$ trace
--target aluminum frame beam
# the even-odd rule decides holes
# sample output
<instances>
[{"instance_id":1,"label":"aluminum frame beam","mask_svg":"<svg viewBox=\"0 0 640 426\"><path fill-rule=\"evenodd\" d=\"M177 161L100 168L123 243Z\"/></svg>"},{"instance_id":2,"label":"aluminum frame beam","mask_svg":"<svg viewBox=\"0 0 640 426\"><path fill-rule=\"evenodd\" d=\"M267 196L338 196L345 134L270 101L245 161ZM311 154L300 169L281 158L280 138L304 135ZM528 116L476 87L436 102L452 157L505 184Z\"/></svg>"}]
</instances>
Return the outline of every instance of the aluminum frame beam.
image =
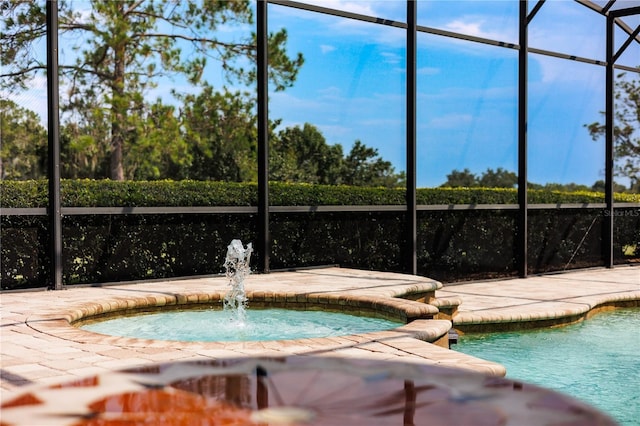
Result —
<instances>
[{"instance_id":1,"label":"aluminum frame beam","mask_svg":"<svg viewBox=\"0 0 640 426\"><path fill-rule=\"evenodd\" d=\"M56 290L63 289L63 276L62 253L63 248L62 233L60 170L59 87L58 46L58 5L57 0L47 0L46 7L47 73L47 106L48 128L48 167L47 171L48 183L48 209L50 232L50 253L52 266L51 268L50 287Z\"/></svg>"},{"instance_id":2,"label":"aluminum frame beam","mask_svg":"<svg viewBox=\"0 0 640 426\"><path fill-rule=\"evenodd\" d=\"M416 200L417 178L417 163L416 159L417 151L417 133L416 129L417 121L417 20L417 8L415 0L407 0L407 34L406 57L406 115L406 201L406 251L405 258L407 259L406 272L417 275L417 205Z\"/></svg>"},{"instance_id":3,"label":"aluminum frame beam","mask_svg":"<svg viewBox=\"0 0 640 426\"><path fill-rule=\"evenodd\" d=\"M614 99L614 18L609 15L606 22L606 61L607 61L605 73L605 200L606 206L604 212L604 221L602 233L602 243L603 259L604 263L607 268L612 268L614 264L613 252L614 236L614 213L613 206L614 184L614 176L613 172L614 166L614 110L615 106Z\"/></svg>"},{"instance_id":4,"label":"aluminum frame beam","mask_svg":"<svg viewBox=\"0 0 640 426\"><path fill-rule=\"evenodd\" d=\"M528 96L528 24L545 1L538 2L529 16L528 11L528 0L521 0L519 4L519 44L520 48L518 54L518 201L519 209L516 233L516 260L518 272L521 278L526 278L528 274L528 159L527 153L528 149L527 136L528 114L527 104Z\"/></svg>"},{"instance_id":5,"label":"aluminum frame beam","mask_svg":"<svg viewBox=\"0 0 640 426\"><path fill-rule=\"evenodd\" d=\"M268 5L267 0L258 0L256 16L257 52L256 58L257 64L257 82L258 144L258 227L257 255L259 262L258 269L264 273L269 272L270 256L269 207L269 141L268 134L269 130L268 117L268 17L267 13Z\"/></svg>"}]
</instances>

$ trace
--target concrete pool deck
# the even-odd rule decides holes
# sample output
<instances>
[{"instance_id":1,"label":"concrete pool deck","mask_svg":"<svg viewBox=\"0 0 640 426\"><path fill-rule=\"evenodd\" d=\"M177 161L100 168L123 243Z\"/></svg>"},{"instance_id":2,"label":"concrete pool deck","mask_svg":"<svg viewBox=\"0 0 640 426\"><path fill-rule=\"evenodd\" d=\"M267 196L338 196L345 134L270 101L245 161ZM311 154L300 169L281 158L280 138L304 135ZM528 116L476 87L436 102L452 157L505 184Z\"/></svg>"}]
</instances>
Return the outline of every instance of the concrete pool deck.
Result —
<instances>
[{"instance_id":1,"label":"concrete pool deck","mask_svg":"<svg viewBox=\"0 0 640 426\"><path fill-rule=\"evenodd\" d=\"M217 359L257 356L307 355L410 362L458 367L495 375L505 375L503 366L446 349L442 344L452 324L434 308L440 300L441 309L461 302L452 318L453 327L463 331L477 327L499 328L507 324L537 323L544 326L583 319L598 308L614 306L640 306L640 268L622 266L612 269L596 269L542 276L442 286L429 278L406 275L337 268L312 269L250 276L247 281L249 297L269 301L345 305L347 310L366 310L374 306L396 315L407 315L413 322L399 329L353 336L266 342L191 342L156 341L97 335L70 326L68 321L114 309L133 308L137 306L195 302L214 302L228 288L226 277L210 277L109 286L72 288L60 291L3 293L0 297L0 391L3 398L28 386L62 382L105 372L154 363L204 358ZM397 299L398 295L408 295L417 300ZM434 290L436 299L422 301Z\"/></svg>"}]
</instances>

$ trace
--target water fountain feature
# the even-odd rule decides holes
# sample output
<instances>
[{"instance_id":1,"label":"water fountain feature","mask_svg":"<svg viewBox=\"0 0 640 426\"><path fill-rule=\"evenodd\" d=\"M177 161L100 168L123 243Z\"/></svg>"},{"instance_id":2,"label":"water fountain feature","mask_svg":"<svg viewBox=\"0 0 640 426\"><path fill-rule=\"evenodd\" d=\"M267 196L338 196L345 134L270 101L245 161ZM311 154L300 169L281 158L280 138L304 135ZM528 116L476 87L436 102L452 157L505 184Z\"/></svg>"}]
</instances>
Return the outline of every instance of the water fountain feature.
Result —
<instances>
[{"instance_id":1,"label":"water fountain feature","mask_svg":"<svg viewBox=\"0 0 640 426\"><path fill-rule=\"evenodd\" d=\"M247 299L244 286L244 280L250 273L250 258L253 250L251 242L245 248L240 240L234 238L227 248L227 252L224 264L226 276L229 280L230 289L223 299L223 306L225 311L232 313L234 321L240 326L246 324L246 315Z\"/></svg>"},{"instance_id":2,"label":"water fountain feature","mask_svg":"<svg viewBox=\"0 0 640 426\"><path fill-rule=\"evenodd\" d=\"M318 299L310 304L304 298L292 300L286 297L271 296L270 303L245 291L245 280L251 272L250 261L253 250L251 242L245 247L240 239L235 239L228 245L224 265L228 290L222 294L202 297L222 304L222 310L214 303L180 304L181 309L155 309L95 320L89 319L85 322L77 322L77 326L85 330L103 334L138 338L183 341L254 341L299 339L348 335L394 329L405 324L404 310L392 308L378 312L371 303L363 302L352 305L336 300L331 304L328 299L322 303ZM250 296L256 303L255 309L248 311L247 306ZM420 303L425 312L435 308Z\"/></svg>"}]
</instances>

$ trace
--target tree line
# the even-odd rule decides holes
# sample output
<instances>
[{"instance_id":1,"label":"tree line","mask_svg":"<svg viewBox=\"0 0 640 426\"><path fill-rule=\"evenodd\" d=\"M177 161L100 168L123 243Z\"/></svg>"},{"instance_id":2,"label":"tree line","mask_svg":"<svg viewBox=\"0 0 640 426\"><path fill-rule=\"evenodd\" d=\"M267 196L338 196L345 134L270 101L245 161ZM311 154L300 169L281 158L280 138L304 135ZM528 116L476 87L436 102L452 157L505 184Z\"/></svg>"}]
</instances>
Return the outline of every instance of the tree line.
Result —
<instances>
[{"instance_id":1,"label":"tree line","mask_svg":"<svg viewBox=\"0 0 640 426\"><path fill-rule=\"evenodd\" d=\"M164 179L203 179L237 181L256 181L257 141L254 93L213 88L205 78L208 62L218 63L228 83L252 88L256 81L255 61L257 42L256 34L248 31L234 33L220 29L252 27L254 18L250 0L224 1L125 0L113 1L91 0L85 3L87 10L76 10L72 0L59 0L59 33L73 53L60 63L60 79L66 93L60 103L62 116L61 141L62 176L67 178ZM350 152L345 153L341 145L329 144L319 130L310 123L277 131L281 121L273 119L270 123L270 179L282 181L395 187L404 185L406 177L378 155L378 151L356 140ZM34 46L45 38L46 2L26 0L0 0L3 17L1 30L0 89L8 93L26 89L36 73L47 69ZM38 122L36 115L2 99L2 143L0 161L0 177L10 179L38 178L46 174L46 131ZM623 75L616 82L615 137L616 175L629 178L635 191L639 189L640 155L640 83ZM288 31L283 28L268 35L269 85L278 92L293 86L305 59L301 53L289 54L287 50ZM445 185L508 187L513 178L513 172L488 170L481 177L471 176L470 172L453 170ZM160 82L181 75L198 93L181 93L171 90L176 102L169 104L160 99L149 102L148 95ZM595 140L604 136L604 125L597 122L585 126Z\"/></svg>"},{"instance_id":2,"label":"tree line","mask_svg":"<svg viewBox=\"0 0 640 426\"><path fill-rule=\"evenodd\" d=\"M123 169L126 179L139 180L172 179L212 180L240 182L257 180L257 140L255 118L251 113L252 105L240 94L214 92L211 87L206 87L202 94L185 96L177 115L175 106L164 104L159 100L143 109L140 119L127 135L127 149L123 158ZM274 132L272 123L269 152L269 178L274 181L392 187L405 186L405 172L396 173L393 165L379 156L378 151L357 140L347 153L340 144L329 144L317 127L307 123ZM46 177L47 159L47 130L42 126L36 113L7 100L0 100L2 145L0 149L0 174L3 179L26 180ZM110 160L108 139L98 113L91 121L68 121L61 126L60 134L61 150L60 169L62 178L79 178L100 179L109 178Z\"/></svg>"},{"instance_id":3,"label":"tree line","mask_svg":"<svg viewBox=\"0 0 640 426\"><path fill-rule=\"evenodd\" d=\"M184 1L162 0L147 2L133 0L88 2L89 12L74 10L72 1L60 0L59 4L59 36L73 42L74 59L60 64L60 78L68 90L60 105L64 118L61 130L61 176L71 178L109 178L114 180L137 179L203 179L233 181L255 181L257 177L257 143L255 97L246 92L214 89L204 78L207 63L213 60L219 64L227 82L250 87L256 83L256 68L245 66L256 61L256 33L244 32L230 36L220 27L252 25L254 19L250 1ZM275 131L280 121L270 122L270 178L283 181L395 187L404 183L404 174L395 172L390 162L384 161L375 150L357 140L347 154L340 145L330 145L312 124ZM46 69L46 64L34 55L33 45L45 37L45 3L26 0L2 0L3 21L0 89L8 90L25 89L36 71ZM0 177L17 179L36 178L44 175L46 146L44 132L35 115L3 100L3 141ZM287 54L287 29L281 29L268 35L269 78L271 87L280 91L292 86L304 61L302 54ZM181 75L200 93L181 93L171 90L178 106L158 100L149 103L145 96L161 79Z\"/></svg>"},{"instance_id":4,"label":"tree line","mask_svg":"<svg viewBox=\"0 0 640 426\"><path fill-rule=\"evenodd\" d=\"M518 182L518 178L516 173L500 168L494 170L490 168L478 175L466 168L462 171L455 169L450 173L446 175L447 181L440 186L455 188L465 187L470 188L478 187L491 188L517 188ZM550 183L540 184L528 182L527 187L530 189L571 192L582 191L605 192L605 180L599 180L590 186L582 184L570 183L565 184L557 183ZM614 183L614 192L640 192L638 185L628 188L618 183Z\"/></svg>"},{"instance_id":5,"label":"tree line","mask_svg":"<svg viewBox=\"0 0 640 426\"><path fill-rule=\"evenodd\" d=\"M185 139L174 139L178 131L171 106L158 101L150 106L145 101L146 95L163 80L180 76L194 86L209 85L204 77L208 61L219 63L227 82L250 87L256 80L255 68L245 65L254 62L257 48L256 34L248 31L230 32L221 29L251 27L254 19L250 0L225 1L165 0L150 1L126 0L113 1L93 0L82 4L87 10L74 9L74 1L62 0L58 2L58 36L70 44L65 61L60 61L59 76L67 94L60 102L61 111L78 127L67 129L69 137L75 136L69 143L83 146L93 154L87 159L96 169L106 167L102 163L103 153L108 159L107 177L118 181L148 173L143 159L132 157L148 155L157 158L169 158L174 163L187 163L189 158L180 159L185 150ZM24 90L37 72L46 70L46 63L36 55L34 46L45 38L46 2L26 0L0 0L3 16L0 90ZM268 35L269 79L275 90L280 91L292 85L304 60L301 54L288 55L286 51L287 31L283 29ZM227 107L241 114L245 103L233 104L237 99L235 94L227 95L224 90L220 96L232 104ZM151 146L156 143L164 144L156 149ZM231 135L232 143L240 137ZM198 114L198 110L184 112Z\"/></svg>"}]
</instances>

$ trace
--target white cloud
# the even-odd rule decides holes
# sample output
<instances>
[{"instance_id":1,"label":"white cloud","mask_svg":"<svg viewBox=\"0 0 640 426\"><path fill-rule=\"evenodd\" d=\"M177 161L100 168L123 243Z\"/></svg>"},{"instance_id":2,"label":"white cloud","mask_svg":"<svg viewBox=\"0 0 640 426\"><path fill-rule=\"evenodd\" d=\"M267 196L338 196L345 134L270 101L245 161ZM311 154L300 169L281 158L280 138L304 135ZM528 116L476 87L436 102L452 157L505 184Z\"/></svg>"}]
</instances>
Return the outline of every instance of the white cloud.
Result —
<instances>
[{"instance_id":1,"label":"white cloud","mask_svg":"<svg viewBox=\"0 0 640 426\"><path fill-rule=\"evenodd\" d=\"M465 34L480 36L481 32L480 28L482 24L481 22L464 22L459 20L455 20L445 25L445 28L451 31L460 33Z\"/></svg>"},{"instance_id":2,"label":"white cloud","mask_svg":"<svg viewBox=\"0 0 640 426\"><path fill-rule=\"evenodd\" d=\"M318 92L321 98L326 99L342 99L342 92L339 88L334 86L331 86L318 90Z\"/></svg>"},{"instance_id":3,"label":"white cloud","mask_svg":"<svg viewBox=\"0 0 640 426\"><path fill-rule=\"evenodd\" d=\"M404 120L400 119L387 118L385 119L372 119L361 120L357 123L365 126L376 126L380 127L389 126L400 126L404 125Z\"/></svg>"},{"instance_id":4,"label":"white cloud","mask_svg":"<svg viewBox=\"0 0 640 426\"><path fill-rule=\"evenodd\" d=\"M349 135L353 129L349 127L341 125L319 124L317 126L323 134L327 139L329 143L341 143L333 141L334 138L341 137L345 135Z\"/></svg>"},{"instance_id":5,"label":"white cloud","mask_svg":"<svg viewBox=\"0 0 640 426\"><path fill-rule=\"evenodd\" d=\"M451 37L437 37L436 41L429 37L419 36L418 41L421 48L445 50L446 51L478 56L483 56L487 54L487 49L492 49L496 52L496 49L504 54L511 49L498 48L489 45ZM507 43L514 43L510 34L507 30L502 32L496 31L489 31L485 29L485 21L478 18L462 18L444 24L441 28L454 33Z\"/></svg>"},{"instance_id":6,"label":"white cloud","mask_svg":"<svg viewBox=\"0 0 640 426\"><path fill-rule=\"evenodd\" d=\"M584 32L580 33L572 28L567 29L563 31L560 26L557 27L550 25L543 28L533 27L529 30L529 47L537 48L593 59L604 60L605 47L604 42L605 39L604 34L596 36L595 32Z\"/></svg>"},{"instance_id":7,"label":"white cloud","mask_svg":"<svg viewBox=\"0 0 640 426\"><path fill-rule=\"evenodd\" d=\"M381 56L383 56L384 60L385 63L394 64L399 64L401 61L401 57L398 55L394 53L390 52L383 52L382 51Z\"/></svg>"},{"instance_id":8,"label":"white cloud","mask_svg":"<svg viewBox=\"0 0 640 426\"><path fill-rule=\"evenodd\" d=\"M314 5L326 8L344 11L369 16L376 16L376 12L372 10L370 4L363 2L332 0L306 0L304 4ZM335 19L322 13L309 12L307 11L295 8L283 6L284 7L277 6L273 9L277 14L289 17L325 22L329 19Z\"/></svg>"},{"instance_id":9,"label":"white cloud","mask_svg":"<svg viewBox=\"0 0 640 426\"><path fill-rule=\"evenodd\" d=\"M417 74L420 75L435 75L440 73L440 69L435 67L422 67L417 69Z\"/></svg>"},{"instance_id":10,"label":"white cloud","mask_svg":"<svg viewBox=\"0 0 640 426\"><path fill-rule=\"evenodd\" d=\"M336 50L336 47L334 46L322 44L320 47L322 53L325 54Z\"/></svg>"},{"instance_id":11,"label":"white cloud","mask_svg":"<svg viewBox=\"0 0 640 426\"><path fill-rule=\"evenodd\" d=\"M432 128L445 129L457 128L462 124L471 123L474 117L470 114L449 114L443 116L437 117L429 121L428 127Z\"/></svg>"},{"instance_id":12,"label":"white cloud","mask_svg":"<svg viewBox=\"0 0 640 426\"><path fill-rule=\"evenodd\" d=\"M332 20L328 27L332 33L337 36L355 36L361 39L366 39L381 45L390 46L404 46L406 39L406 32L404 29L382 25L374 24L367 22L350 19L341 19L338 21Z\"/></svg>"},{"instance_id":13,"label":"white cloud","mask_svg":"<svg viewBox=\"0 0 640 426\"><path fill-rule=\"evenodd\" d=\"M310 12L294 8L277 6L274 11L279 17L284 18L283 22L293 19L300 21L305 20L319 23L326 33L336 37L356 36L367 39L378 44L397 46L403 46L406 39L406 31L400 28L374 24L353 19L341 18L321 13ZM405 3L396 1L381 1L375 2L328 0L304 0L308 4L373 17L404 16Z\"/></svg>"},{"instance_id":14,"label":"white cloud","mask_svg":"<svg viewBox=\"0 0 640 426\"><path fill-rule=\"evenodd\" d=\"M584 85L585 90L589 90L595 88L604 84L604 67L541 55L529 55L530 61L535 61L540 67L542 83L565 82L575 84L579 83Z\"/></svg>"},{"instance_id":15,"label":"white cloud","mask_svg":"<svg viewBox=\"0 0 640 426\"><path fill-rule=\"evenodd\" d=\"M479 17L470 16L457 19L447 23L446 23L443 28L449 31L471 36L489 39L499 41L505 41L511 39L510 34L498 31L489 31L485 29L487 23L485 19Z\"/></svg>"},{"instance_id":16,"label":"white cloud","mask_svg":"<svg viewBox=\"0 0 640 426\"><path fill-rule=\"evenodd\" d=\"M375 16L376 14L372 8L370 2L353 1L331 0L306 0L305 3L319 6L323 7L355 13L365 15L370 15Z\"/></svg>"},{"instance_id":17,"label":"white cloud","mask_svg":"<svg viewBox=\"0 0 640 426\"><path fill-rule=\"evenodd\" d=\"M323 108L324 102L317 100L317 98L304 98L283 92L271 93L269 98L270 104L270 109L273 104L273 109L277 110L306 111L317 111Z\"/></svg>"}]
</instances>

